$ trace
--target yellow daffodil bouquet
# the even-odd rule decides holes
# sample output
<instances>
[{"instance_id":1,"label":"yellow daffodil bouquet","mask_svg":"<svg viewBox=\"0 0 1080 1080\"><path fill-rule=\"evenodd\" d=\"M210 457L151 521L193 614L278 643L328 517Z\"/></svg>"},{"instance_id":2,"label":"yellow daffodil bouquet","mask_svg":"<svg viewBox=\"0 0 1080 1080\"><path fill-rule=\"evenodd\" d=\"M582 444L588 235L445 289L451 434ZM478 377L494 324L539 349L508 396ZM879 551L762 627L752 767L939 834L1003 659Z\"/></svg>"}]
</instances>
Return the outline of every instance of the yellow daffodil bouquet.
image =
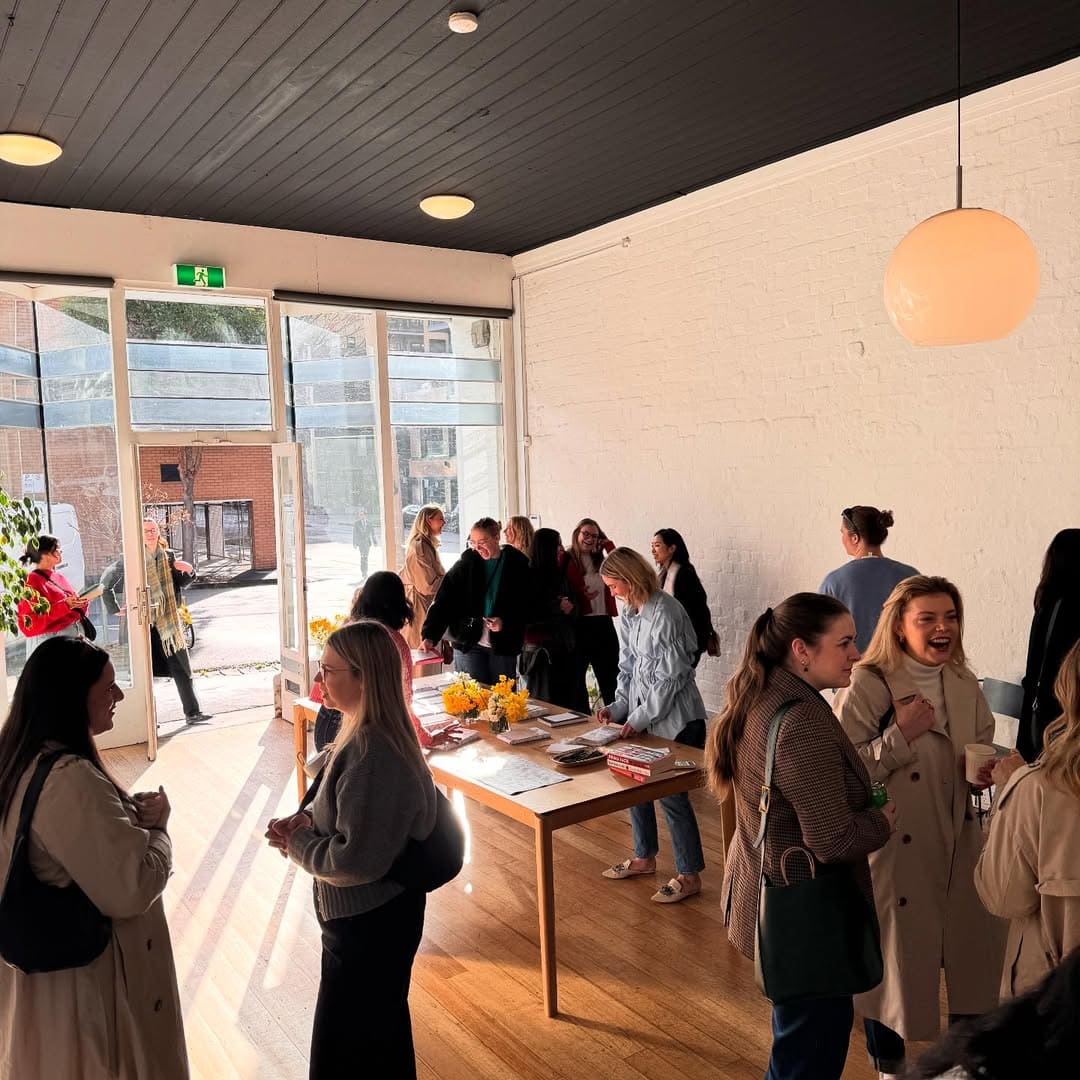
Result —
<instances>
[{"instance_id":1,"label":"yellow daffodil bouquet","mask_svg":"<svg viewBox=\"0 0 1080 1080\"><path fill-rule=\"evenodd\" d=\"M488 722L490 729L494 732L506 731L510 724L524 720L528 715L527 711L528 689L517 691L515 681L502 674L497 684L492 688L489 701L482 715Z\"/></svg>"},{"instance_id":2,"label":"yellow daffodil bouquet","mask_svg":"<svg viewBox=\"0 0 1080 1080\"><path fill-rule=\"evenodd\" d=\"M330 635L345 623L346 617L342 614L336 614L329 618L321 617L310 620L308 626L310 637L313 642L321 648L325 646Z\"/></svg>"},{"instance_id":3,"label":"yellow daffodil bouquet","mask_svg":"<svg viewBox=\"0 0 1080 1080\"><path fill-rule=\"evenodd\" d=\"M443 689L442 696L444 709L447 714L469 720L475 720L487 706L491 693L469 676L460 675Z\"/></svg>"}]
</instances>

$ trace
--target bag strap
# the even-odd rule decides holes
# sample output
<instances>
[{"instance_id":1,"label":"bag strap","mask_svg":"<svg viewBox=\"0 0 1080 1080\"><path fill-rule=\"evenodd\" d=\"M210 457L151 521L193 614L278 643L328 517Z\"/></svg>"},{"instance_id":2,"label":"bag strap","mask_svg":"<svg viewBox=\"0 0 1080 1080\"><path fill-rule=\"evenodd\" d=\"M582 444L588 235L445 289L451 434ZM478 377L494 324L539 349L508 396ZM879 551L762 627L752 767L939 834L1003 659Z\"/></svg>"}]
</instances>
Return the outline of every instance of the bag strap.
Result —
<instances>
[{"instance_id":1,"label":"bag strap","mask_svg":"<svg viewBox=\"0 0 1080 1080\"><path fill-rule=\"evenodd\" d=\"M764 776L758 808L761 815L758 833L753 846L762 848L762 864L764 860L764 842L771 799L771 789L776 747L780 726L787 714L798 702L792 700L782 704L776 711L771 719L767 737Z\"/></svg>"},{"instance_id":2,"label":"bag strap","mask_svg":"<svg viewBox=\"0 0 1080 1080\"><path fill-rule=\"evenodd\" d=\"M49 773L58 759L69 751L63 750L56 750L45 754L41 757L24 794L15 836L13 848L17 846L28 834L33 815L42 790Z\"/></svg>"},{"instance_id":3,"label":"bag strap","mask_svg":"<svg viewBox=\"0 0 1080 1080\"><path fill-rule=\"evenodd\" d=\"M301 801L298 808L297 813L306 809L311 803L314 800L326 771L327 766L324 763L323 767L310 784Z\"/></svg>"},{"instance_id":4,"label":"bag strap","mask_svg":"<svg viewBox=\"0 0 1080 1080\"><path fill-rule=\"evenodd\" d=\"M1048 650L1050 641L1062 603L1063 598L1059 597L1055 603L1051 613L1043 646L1042 658L1033 696L1033 702L1038 698L1046 669Z\"/></svg>"}]
</instances>

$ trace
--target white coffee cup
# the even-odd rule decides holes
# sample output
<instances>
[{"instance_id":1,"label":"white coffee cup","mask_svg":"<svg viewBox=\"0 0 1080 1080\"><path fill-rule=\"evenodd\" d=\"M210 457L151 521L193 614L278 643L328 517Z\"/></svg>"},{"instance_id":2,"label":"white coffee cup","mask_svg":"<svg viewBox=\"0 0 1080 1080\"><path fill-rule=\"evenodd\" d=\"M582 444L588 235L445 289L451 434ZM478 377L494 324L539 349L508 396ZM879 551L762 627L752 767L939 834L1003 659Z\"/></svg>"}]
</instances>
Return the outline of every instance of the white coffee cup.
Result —
<instances>
[{"instance_id":1,"label":"white coffee cup","mask_svg":"<svg viewBox=\"0 0 1080 1080\"><path fill-rule=\"evenodd\" d=\"M979 783L979 772L985 765L996 757L996 750L992 745L974 743L965 745L964 749L965 759L965 773L967 781L972 784Z\"/></svg>"}]
</instances>

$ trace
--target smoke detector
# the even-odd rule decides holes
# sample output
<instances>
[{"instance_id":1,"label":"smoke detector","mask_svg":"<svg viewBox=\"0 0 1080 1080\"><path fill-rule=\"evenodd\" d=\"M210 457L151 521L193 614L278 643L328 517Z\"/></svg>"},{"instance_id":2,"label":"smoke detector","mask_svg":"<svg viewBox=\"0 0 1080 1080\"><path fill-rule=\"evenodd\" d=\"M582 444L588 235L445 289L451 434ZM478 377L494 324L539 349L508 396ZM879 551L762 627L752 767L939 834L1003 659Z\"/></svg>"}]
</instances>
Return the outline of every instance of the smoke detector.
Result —
<instances>
[{"instance_id":1,"label":"smoke detector","mask_svg":"<svg viewBox=\"0 0 1080 1080\"><path fill-rule=\"evenodd\" d=\"M477 30L478 26L478 16L474 13L466 11L458 11L450 14L448 20L448 26L451 31L455 33L464 34L471 33Z\"/></svg>"}]
</instances>

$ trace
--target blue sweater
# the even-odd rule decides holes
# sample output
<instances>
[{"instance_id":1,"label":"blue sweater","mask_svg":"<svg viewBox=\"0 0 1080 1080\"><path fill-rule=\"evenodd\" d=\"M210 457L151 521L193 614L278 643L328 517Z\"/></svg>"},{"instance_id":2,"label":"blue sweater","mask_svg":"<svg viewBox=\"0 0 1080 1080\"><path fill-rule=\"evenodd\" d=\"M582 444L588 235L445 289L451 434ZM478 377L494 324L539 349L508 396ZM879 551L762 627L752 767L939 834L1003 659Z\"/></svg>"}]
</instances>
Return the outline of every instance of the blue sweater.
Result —
<instances>
[{"instance_id":1,"label":"blue sweater","mask_svg":"<svg viewBox=\"0 0 1080 1080\"><path fill-rule=\"evenodd\" d=\"M916 568L885 557L866 557L851 560L825 577L818 591L834 597L844 603L852 613L856 626L856 646L862 653L866 650L877 624L884 603L895 586L904 579L919 573Z\"/></svg>"}]
</instances>

